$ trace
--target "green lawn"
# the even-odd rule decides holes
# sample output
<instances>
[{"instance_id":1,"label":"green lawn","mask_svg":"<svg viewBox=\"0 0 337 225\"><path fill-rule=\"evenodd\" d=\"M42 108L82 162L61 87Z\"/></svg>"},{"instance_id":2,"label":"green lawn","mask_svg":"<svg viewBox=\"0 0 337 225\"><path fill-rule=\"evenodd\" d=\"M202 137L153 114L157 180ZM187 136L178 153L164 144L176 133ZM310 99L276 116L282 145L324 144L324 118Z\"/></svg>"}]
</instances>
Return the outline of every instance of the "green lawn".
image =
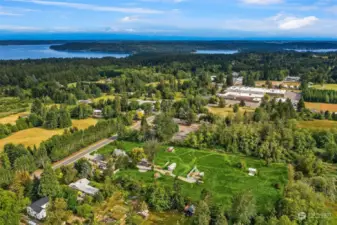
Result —
<instances>
[{"instance_id":1,"label":"green lawn","mask_svg":"<svg viewBox=\"0 0 337 225\"><path fill-rule=\"evenodd\" d=\"M313 88L323 90L333 90L337 91L337 84L322 84L324 85L318 84L316 84L311 87Z\"/></svg>"},{"instance_id":2,"label":"green lawn","mask_svg":"<svg viewBox=\"0 0 337 225\"><path fill-rule=\"evenodd\" d=\"M168 146L163 146L161 150L156 157L155 164L162 166L167 162L177 163L177 167L174 172L176 175L185 176L196 165L200 171L205 172L204 184L192 184L181 182L183 194L191 199L196 201L199 199L201 191L205 188L211 192L216 203L220 204L229 209L231 201L234 194L245 190L252 191L256 198L259 211L264 212L268 211L280 197L283 187L280 191L274 188L275 183L280 183L282 187L287 182L287 169L285 164L276 164L266 167L264 161L236 154L228 154L211 151L199 150L188 148L176 147L174 153L169 153L165 151ZM126 170L118 173L118 176L124 176L148 183L153 183L153 172L144 173L140 173L136 170ZM257 168L259 174L254 177L248 176L247 171L240 170L236 165L242 160L246 161L247 167ZM124 142L123 146L126 151L130 151L135 147L141 147L142 144L128 142ZM172 185L173 181L172 177L163 176L158 180L165 185ZM99 150L98 152L107 154L115 149L115 146L109 145Z\"/></svg>"}]
</instances>

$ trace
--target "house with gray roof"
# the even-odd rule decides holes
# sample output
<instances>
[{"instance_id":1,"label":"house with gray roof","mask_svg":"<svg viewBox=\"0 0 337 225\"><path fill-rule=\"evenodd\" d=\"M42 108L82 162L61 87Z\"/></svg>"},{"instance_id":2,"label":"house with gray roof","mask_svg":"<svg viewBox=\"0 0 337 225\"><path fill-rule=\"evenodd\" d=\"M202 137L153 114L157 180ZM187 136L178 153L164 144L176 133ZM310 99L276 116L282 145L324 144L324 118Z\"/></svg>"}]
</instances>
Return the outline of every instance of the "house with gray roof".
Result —
<instances>
[{"instance_id":1,"label":"house with gray roof","mask_svg":"<svg viewBox=\"0 0 337 225\"><path fill-rule=\"evenodd\" d=\"M79 191L85 194L87 194L93 196L100 191L96 188L89 185L90 181L89 180L84 178L85 179L81 179L75 182L70 184L69 187L70 187Z\"/></svg>"},{"instance_id":2,"label":"house with gray roof","mask_svg":"<svg viewBox=\"0 0 337 225\"><path fill-rule=\"evenodd\" d=\"M28 215L29 215L39 220L40 220L44 219L47 215L47 207L49 203L49 201L48 197L44 197L34 202L29 206L27 207L27 211Z\"/></svg>"}]
</instances>

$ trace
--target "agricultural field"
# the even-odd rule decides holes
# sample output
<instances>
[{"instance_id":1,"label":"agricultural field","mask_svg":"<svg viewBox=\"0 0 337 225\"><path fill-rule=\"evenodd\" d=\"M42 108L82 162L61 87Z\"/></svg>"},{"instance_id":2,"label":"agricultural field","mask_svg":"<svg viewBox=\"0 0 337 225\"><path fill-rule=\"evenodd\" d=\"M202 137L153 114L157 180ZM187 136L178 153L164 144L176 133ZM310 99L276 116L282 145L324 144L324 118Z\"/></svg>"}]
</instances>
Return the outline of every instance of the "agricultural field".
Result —
<instances>
[{"instance_id":1,"label":"agricultural field","mask_svg":"<svg viewBox=\"0 0 337 225\"><path fill-rule=\"evenodd\" d=\"M287 169L285 164L273 164L266 168L264 161L255 159L237 154L230 154L220 153L216 151L198 150L189 148L177 147L174 153L166 152L167 146L163 146L156 156L155 164L159 166L163 166L168 162L173 163L177 163L177 167L173 174L185 177L195 165L200 171L205 173L204 184L194 184L186 183L181 181L183 194L187 197L195 201L199 200L201 191L204 189L210 190L215 201L226 208L230 207L232 196L240 191L252 191L257 201L258 208L260 212L265 212L277 201L281 194L284 185L287 181ZM118 176L123 176L144 182L149 184L154 182L154 172L140 173L136 170L130 170L119 171ZM252 167L258 169L258 175L254 177L250 177L245 169L239 169L238 164L242 162L246 163L247 167ZM135 147L141 147L142 143L124 142L123 147L126 151L130 151ZM162 176L158 181L165 185L173 185L173 177ZM112 145L109 145L97 151L101 154L110 154L116 147ZM279 185L281 189L276 189L274 185Z\"/></svg>"},{"instance_id":2,"label":"agricultural field","mask_svg":"<svg viewBox=\"0 0 337 225\"><path fill-rule=\"evenodd\" d=\"M23 113L19 113L11 115L1 118L0 119L0 124L12 124L12 125L16 124L16 120L20 118L18 117L24 116L30 114L27 112L21 112Z\"/></svg>"},{"instance_id":3,"label":"agricultural field","mask_svg":"<svg viewBox=\"0 0 337 225\"><path fill-rule=\"evenodd\" d=\"M323 90L333 90L337 91L337 84L322 84L324 85L318 84L314 84L316 85L312 85L311 88L313 88Z\"/></svg>"},{"instance_id":4,"label":"agricultural field","mask_svg":"<svg viewBox=\"0 0 337 225\"><path fill-rule=\"evenodd\" d=\"M316 129L336 129L337 127L337 121L325 120L314 120L312 121L298 121L297 125L299 128Z\"/></svg>"},{"instance_id":5,"label":"agricultural field","mask_svg":"<svg viewBox=\"0 0 337 225\"><path fill-rule=\"evenodd\" d=\"M310 109L311 110L315 110L319 112L322 111L327 111L327 110L331 112L337 112L337 104L320 103L306 102L305 103L306 108Z\"/></svg>"},{"instance_id":6,"label":"agricultural field","mask_svg":"<svg viewBox=\"0 0 337 225\"><path fill-rule=\"evenodd\" d=\"M38 146L41 142L46 140L50 138L55 135L59 135L63 134L64 130L65 129L49 130L42 128L31 128L29 129L28 129L16 132L9 136L0 140L0 150L2 150L5 145L9 143L18 144L22 144L26 146L34 146L34 145ZM76 127L80 129L85 129L97 123L97 120L90 118L89 119L79 120L73 120L73 127Z\"/></svg>"}]
</instances>

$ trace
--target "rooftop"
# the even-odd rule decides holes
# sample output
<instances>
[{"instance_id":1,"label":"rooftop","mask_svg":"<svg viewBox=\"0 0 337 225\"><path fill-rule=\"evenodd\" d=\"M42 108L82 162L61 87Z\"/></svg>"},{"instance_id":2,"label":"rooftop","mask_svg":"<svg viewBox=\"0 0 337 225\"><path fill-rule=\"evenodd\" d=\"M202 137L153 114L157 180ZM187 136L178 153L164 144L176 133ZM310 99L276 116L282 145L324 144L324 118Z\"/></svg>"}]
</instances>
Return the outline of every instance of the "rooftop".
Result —
<instances>
[{"instance_id":1,"label":"rooftop","mask_svg":"<svg viewBox=\"0 0 337 225\"><path fill-rule=\"evenodd\" d=\"M227 88L226 92L252 92L264 94L266 93L273 94L285 94L286 92L286 90L274 89L258 88L248 87L244 87L232 86L228 88Z\"/></svg>"},{"instance_id":2,"label":"rooftop","mask_svg":"<svg viewBox=\"0 0 337 225\"><path fill-rule=\"evenodd\" d=\"M45 198L42 198L32 203L29 207L33 209L35 212L39 213L46 207L44 207L49 201L48 197L43 197Z\"/></svg>"},{"instance_id":3,"label":"rooftop","mask_svg":"<svg viewBox=\"0 0 337 225\"><path fill-rule=\"evenodd\" d=\"M82 192L90 195L94 195L100 190L89 185L90 181L84 178L85 179L81 179L76 182L70 184L69 186Z\"/></svg>"}]
</instances>

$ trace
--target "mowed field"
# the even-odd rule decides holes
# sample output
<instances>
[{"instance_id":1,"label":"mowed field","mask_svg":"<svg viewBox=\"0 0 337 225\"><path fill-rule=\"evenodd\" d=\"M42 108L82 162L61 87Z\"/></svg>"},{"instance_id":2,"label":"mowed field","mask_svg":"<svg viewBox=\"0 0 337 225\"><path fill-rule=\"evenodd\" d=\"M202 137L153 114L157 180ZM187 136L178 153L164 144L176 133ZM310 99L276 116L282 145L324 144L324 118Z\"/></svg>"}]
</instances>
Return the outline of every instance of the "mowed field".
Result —
<instances>
[{"instance_id":1,"label":"mowed field","mask_svg":"<svg viewBox=\"0 0 337 225\"><path fill-rule=\"evenodd\" d=\"M327 111L327 110L331 112L337 112L337 104L320 103L306 102L305 103L306 108L313 110L320 111Z\"/></svg>"},{"instance_id":2,"label":"mowed field","mask_svg":"<svg viewBox=\"0 0 337 225\"><path fill-rule=\"evenodd\" d=\"M26 146L35 146L33 145L39 146L40 143L50 138L55 135L58 135L63 134L64 130L65 129L49 130L41 128L32 128L24 130L14 133L6 138L0 139L0 151L3 150L4 146L9 143L18 144L22 144ZM80 129L85 129L97 123L97 120L90 118L89 119L79 120L73 120L73 127L76 127Z\"/></svg>"},{"instance_id":3,"label":"mowed field","mask_svg":"<svg viewBox=\"0 0 337 225\"><path fill-rule=\"evenodd\" d=\"M13 124L11 125L15 124L17 119L19 119L20 116L24 116L30 114L27 112L21 112L23 113L19 113L11 115L6 117L0 118L0 124Z\"/></svg>"},{"instance_id":4,"label":"mowed field","mask_svg":"<svg viewBox=\"0 0 337 225\"><path fill-rule=\"evenodd\" d=\"M185 177L195 165L200 171L205 173L204 184L192 184L181 181L183 195L195 201L199 200L201 192L204 188L211 192L215 201L226 208L230 208L232 196L242 191L252 191L257 201L259 212L263 212L268 211L281 195L284 184L287 182L287 169L285 164L272 164L267 168L264 161L237 154L232 154L220 153L215 151L199 150L190 148L176 147L174 153L166 152L167 146L163 146L157 154L155 161L155 165L163 166L168 162L178 164L173 174ZM137 170L128 170L120 171L117 175L141 181L151 185L154 181L154 172L141 173ZM244 161L249 169L249 167L257 168L259 174L254 177L249 176L247 170L242 170L238 168L239 161ZM123 147L126 151L130 151L136 147L141 147L142 143L124 142ZM172 186L174 178L166 176L163 176L157 181L163 184ZM98 153L105 154L111 153L117 147L109 145L97 151ZM281 189L276 189L275 185L280 183Z\"/></svg>"},{"instance_id":5,"label":"mowed field","mask_svg":"<svg viewBox=\"0 0 337 225\"><path fill-rule=\"evenodd\" d=\"M310 87L313 88L323 90L333 90L337 91L337 84L327 84L319 85L321 84L316 84Z\"/></svg>"},{"instance_id":6,"label":"mowed field","mask_svg":"<svg viewBox=\"0 0 337 225\"><path fill-rule=\"evenodd\" d=\"M314 120L312 121L298 121L297 127L298 126L299 128L316 129L337 129L337 121L325 120Z\"/></svg>"}]
</instances>

